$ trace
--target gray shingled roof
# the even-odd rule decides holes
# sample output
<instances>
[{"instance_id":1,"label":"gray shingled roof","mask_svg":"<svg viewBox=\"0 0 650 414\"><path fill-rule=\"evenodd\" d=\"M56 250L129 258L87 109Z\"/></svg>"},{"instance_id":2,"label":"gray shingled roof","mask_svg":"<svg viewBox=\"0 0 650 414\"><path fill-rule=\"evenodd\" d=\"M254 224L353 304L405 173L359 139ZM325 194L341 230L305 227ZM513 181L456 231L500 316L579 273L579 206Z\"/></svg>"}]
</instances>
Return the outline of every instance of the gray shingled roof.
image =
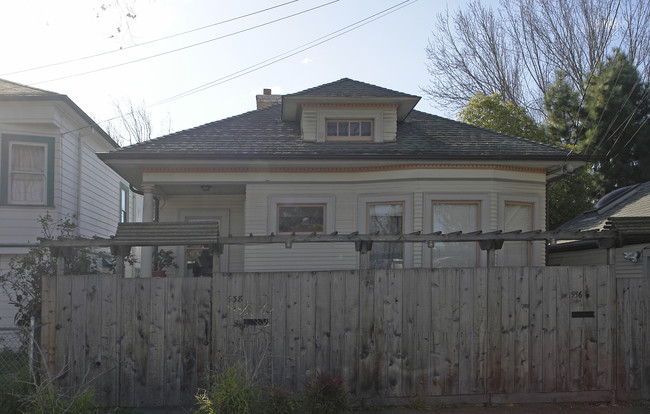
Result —
<instances>
[{"instance_id":1,"label":"gray shingled roof","mask_svg":"<svg viewBox=\"0 0 650 414\"><path fill-rule=\"evenodd\" d=\"M373 143L363 142L302 142L299 122L281 120L282 105L275 105L267 108L253 111L144 142L107 154L100 154L101 159L134 159L142 157L204 159L208 158L235 159L273 158L302 159L308 158L327 159L341 158L358 159L483 160L547 160L586 159L582 155L569 152L559 148L473 126L414 110L402 122L398 122L396 142ZM412 98L414 96L347 79L342 80L287 96L359 96L366 97L373 93L375 97Z\"/></svg>"},{"instance_id":2,"label":"gray shingled roof","mask_svg":"<svg viewBox=\"0 0 650 414\"><path fill-rule=\"evenodd\" d=\"M64 95L28 86L6 80L0 78L0 99L3 97L38 97L53 96L60 97Z\"/></svg>"},{"instance_id":3,"label":"gray shingled roof","mask_svg":"<svg viewBox=\"0 0 650 414\"><path fill-rule=\"evenodd\" d=\"M94 128L109 144L115 148L120 146L93 120L66 95L37 88L2 79L0 79L0 101L63 101L73 109L86 123Z\"/></svg>"},{"instance_id":4,"label":"gray shingled roof","mask_svg":"<svg viewBox=\"0 0 650 414\"><path fill-rule=\"evenodd\" d=\"M346 78L311 88L292 94L285 95L284 98L301 97L325 97L329 98L333 97L356 98L414 98L419 99L419 97L378 86Z\"/></svg>"},{"instance_id":5,"label":"gray shingled roof","mask_svg":"<svg viewBox=\"0 0 650 414\"><path fill-rule=\"evenodd\" d=\"M646 182L615 190L619 193L611 193L607 195L592 209L584 212L560 226L557 230L564 231L572 231L604 230L609 218L622 218L627 217L634 218L645 217L647 221L650 217L650 182Z\"/></svg>"}]
</instances>

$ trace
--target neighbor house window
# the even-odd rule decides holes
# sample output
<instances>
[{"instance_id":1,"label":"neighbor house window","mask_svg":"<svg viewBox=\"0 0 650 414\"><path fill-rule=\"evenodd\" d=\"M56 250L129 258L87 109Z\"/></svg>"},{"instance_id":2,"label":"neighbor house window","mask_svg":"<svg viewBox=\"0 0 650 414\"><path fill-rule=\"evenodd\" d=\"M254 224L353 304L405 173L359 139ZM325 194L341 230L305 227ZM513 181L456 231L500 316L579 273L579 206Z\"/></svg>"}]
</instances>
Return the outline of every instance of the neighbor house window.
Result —
<instances>
[{"instance_id":1,"label":"neighbor house window","mask_svg":"<svg viewBox=\"0 0 650 414\"><path fill-rule=\"evenodd\" d=\"M367 203L367 230L369 234L401 234L404 230L404 214L405 208L403 202L392 202L388 203ZM404 247L403 243L374 242L372 248L368 255L370 269L382 269L402 267L404 263Z\"/></svg>"},{"instance_id":2,"label":"neighbor house window","mask_svg":"<svg viewBox=\"0 0 650 414\"><path fill-rule=\"evenodd\" d=\"M373 120L367 119L341 119L337 120L333 119L328 119L326 123L327 130L326 139L329 140L373 140Z\"/></svg>"},{"instance_id":3,"label":"neighbor house window","mask_svg":"<svg viewBox=\"0 0 650 414\"><path fill-rule=\"evenodd\" d=\"M120 184L120 218L119 220L122 224L128 222L128 215L129 205L128 200L129 192L128 188L124 184Z\"/></svg>"},{"instance_id":4,"label":"neighbor house window","mask_svg":"<svg viewBox=\"0 0 650 414\"><path fill-rule=\"evenodd\" d=\"M195 277L202 276L212 276L213 272L213 253L208 245L190 245L185 247L185 267L186 275ZM187 223L199 223L203 222L210 223L218 223L221 228L221 217L211 217L189 216L184 218Z\"/></svg>"},{"instance_id":5,"label":"neighbor house window","mask_svg":"<svg viewBox=\"0 0 650 414\"><path fill-rule=\"evenodd\" d=\"M1 162L2 189L0 193L0 204L7 205L53 206L54 162L54 138L24 137L9 135L2 135Z\"/></svg>"},{"instance_id":6,"label":"neighbor house window","mask_svg":"<svg viewBox=\"0 0 650 414\"><path fill-rule=\"evenodd\" d=\"M293 233L300 234L307 234L314 233L321 234L325 232L326 224L326 204L277 204L277 217L276 221L277 225L277 234L289 234Z\"/></svg>"},{"instance_id":7,"label":"neighbor house window","mask_svg":"<svg viewBox=\"0 0 650 414\"><path fill-rule=\"evenodd\" d=\"M520 202L505 202L504 207L504 231L507 232L521 230L522 232L531 231L533 226L533 204ZM502 250L503 262L503 266L528 266L531 262L531 242L521 241L510 241L504 243Z\"/></svg>"},{"instance_id":8,"label":"neighbor house window","mask_svg":"<svg viewBox=\"0 0 650 414\"><path fill-rule=\"evenodd\" d=\"M476 231L480 229L480 203L476 201L432 201L432 231L435 232L449 233L459 231L466 233ZM477 266L480 251L476 242L437 242L431 250L431 266L435 268L440 267L473 267Z\"/></svg>"}]
</instances>

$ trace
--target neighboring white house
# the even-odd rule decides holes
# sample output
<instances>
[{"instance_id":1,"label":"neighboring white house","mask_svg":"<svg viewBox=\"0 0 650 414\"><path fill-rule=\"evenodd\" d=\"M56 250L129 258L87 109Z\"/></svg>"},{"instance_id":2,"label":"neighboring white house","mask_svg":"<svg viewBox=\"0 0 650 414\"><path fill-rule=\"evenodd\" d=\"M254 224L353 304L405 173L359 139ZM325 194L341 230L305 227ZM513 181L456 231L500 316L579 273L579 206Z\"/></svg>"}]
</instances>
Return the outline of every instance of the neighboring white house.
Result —
<instances>
[{"instance_id":1,"label":"neighboring white house","mask_svg":"<svg viewBox=\"0 0 650 414\"><path fill-rule=\"evenodd\" d=\"M347 78L285 96L272 95L270 89L258 98L259 109L100 155L107 164L144 193L145 207L158 200L159 221L218 221L223 235L257 235L303 233L390 233L517 230L545 229L546 181L583 164L585 157L554 147L484 129L413 110L420 98ZM352 269L367 265L372 268L392 266L419 267L483 266L487 259L476 243L397 244L375 243L368 255L359 255L352 243L315 244L270 245L226 246L220 270L234 272ZM543 265L545 261L545 242L508 242L496 254L497 265ZM202 246L175 247L181 262L176 276L188 276L211 272L209 254ZM154 219L144 214L145 222Z\"/></svg>"},{"instance_id":2,"label":"neighboring white house","mask_svg":"<svg viewBox=\"0 0 650 414\"><path fill-rule=\"evenodd\" d=\"M0 272L7 271L10 257L24 253L37 244L37 238L42 235L38 217L49 213L56 221L75 216L79 235L90 237L97 235L105 237L115 233L118 221L140 220L141 208L135 206L138 196L130 190L129 183L118 175L97 157L96 153L117 149L119 145L67 96L0 79ZM15 310L8 302L4 294L0 292L0 327L12 326Z\"/></svg>"}]
</instances>

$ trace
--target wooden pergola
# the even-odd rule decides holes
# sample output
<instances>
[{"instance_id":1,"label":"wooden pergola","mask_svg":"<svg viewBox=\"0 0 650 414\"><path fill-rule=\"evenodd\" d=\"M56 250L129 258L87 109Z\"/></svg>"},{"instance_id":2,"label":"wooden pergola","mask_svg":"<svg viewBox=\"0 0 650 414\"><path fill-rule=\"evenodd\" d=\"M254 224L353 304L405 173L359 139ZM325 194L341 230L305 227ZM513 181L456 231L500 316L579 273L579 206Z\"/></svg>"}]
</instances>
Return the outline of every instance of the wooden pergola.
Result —
<instances>
[{"instance_id":1,"label":"wooden pergola","mask_svg":"<svg viewBox=\"0 0 650 414\"><path fill-rule=\"evenodd\" d=\"M115 236L104 238L39 239L41 246L50 248L53 255L57 257L57 274L63 274L65 259L73 248L110 248L112 254L117 257L116 270L117 274L123 274L125 258L130 255L133 246L162 246L207 245L213 254L213 269L218 269L221 254L225 245L283 244L287 249L298 243L354 243L355 250L363 255L372 250L373 243L424 243L431 249L436 243L457 242L477 242L482 250L487 252L487 266L495 266L495 251L501 249L505 241L523 241L528 242L543 241L550 245L563 241L595 241L599 248L611 248L616 246L621 237L616 226L610 226L605 230L598 230L579 232L551 231L541 231L483 232L479 231L467 233L458 232L448 233L437 232L429 233L414 232L407 234L362 234L355 232L344 234L336 232L325 234L298 234L276 235L272 233L267 235L227 236L220 236L218 223L153 222L149 223L120 223Z\"/></svg>"}]
</instances>

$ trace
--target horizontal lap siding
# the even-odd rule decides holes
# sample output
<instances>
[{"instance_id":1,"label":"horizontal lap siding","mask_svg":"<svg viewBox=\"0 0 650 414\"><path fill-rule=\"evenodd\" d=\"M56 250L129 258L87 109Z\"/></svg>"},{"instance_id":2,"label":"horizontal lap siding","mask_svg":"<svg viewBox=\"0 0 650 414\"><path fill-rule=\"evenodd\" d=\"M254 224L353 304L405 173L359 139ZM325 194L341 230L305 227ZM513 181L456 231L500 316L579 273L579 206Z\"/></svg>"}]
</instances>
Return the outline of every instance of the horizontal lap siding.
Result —
<instances>
[{"instance_id":1,"label":"horizontal lap siding","mask_svg":"<svg viewBox=\"0 0 650 414\"><path fill-rule=\"evenodd\" d=\"M291 197L300 203L300 197L335 197L335 223L327 228L343 233L358 231L366 225L358 222L360 203L360 197L379 197L388 201L404 196L413 200L413 210L406 213L412 218L414 231L431 231L423 228L425 211L424 194L446 194L453 200L454 195L465 196L473 193L480 197L487 195L488 203L481 208L489 210L489 224L483 229L494 230L498 229L498 197L510 200L512 195L538 198L540 202L535 208L536 222L544 223L545 207L543 202L545 187L543 182L534 182L535 174L528 178L532 181L516 182L517 173L492 172L485 177L479 175L473 180L456 179L449 170L431 170L431 180L395 179L395 173L377 173L373 181L359 183L329 182L251 184L247 184L245 230L243 234L263 235L278 231L269 226L269 214L275 214L270 197ZM336 243L311 246L293 246L290 250L276 245L246 246L245 251L245 271L284 271L350 269L358 268L358 255L352 248ZM422 266L422 244L414 244L413 249L413 266ZM544 243L534 243L534 255L537 264L542 264L545 252ZM346 177L353 181L356 176L352 174ZM406 176L414 172L406 171ZM336 176L332 175L332 180L337 180ZM322 174L319 179L326 180Z\"/></svg>"}]
</instances>

